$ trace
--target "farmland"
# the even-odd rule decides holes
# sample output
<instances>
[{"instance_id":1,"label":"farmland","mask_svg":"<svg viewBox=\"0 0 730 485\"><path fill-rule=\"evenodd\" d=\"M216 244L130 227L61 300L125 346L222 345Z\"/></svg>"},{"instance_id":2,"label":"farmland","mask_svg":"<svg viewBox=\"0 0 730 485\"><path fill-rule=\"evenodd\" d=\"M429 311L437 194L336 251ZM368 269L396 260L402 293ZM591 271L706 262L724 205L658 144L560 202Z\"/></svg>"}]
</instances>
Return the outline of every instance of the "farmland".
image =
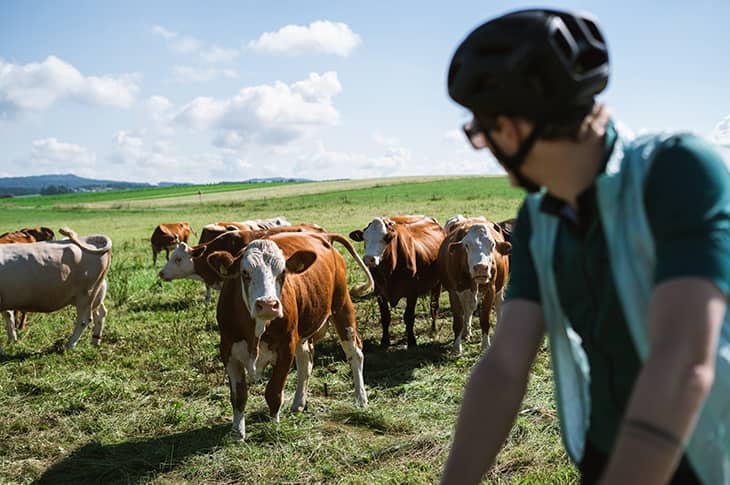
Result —
<instances>
[{"instance_id":1,"label":"farmland","mask_svg":"<svg viewBox=\"0 0 730 485\"><path fill-rule=\"evenodd\" d=\"M446 456L465 381L479 354L479 338L472 338L459 358L449 353L453 337L448 299L442 294L438 336L428 335L427 301L418 302L416 318L417 349L406 349L402 319L403 301L394 313L390 349L379 348L380 328L375 299L356 300L358 329L364 342L366 384L370 405L367 409L355 408L350 371L341 349L332 335L316 346L307 411L295 415L288 411L297 376L293 369L288 379L280 424L270 422L263 394L265 383L252 384L246 409L247 439L239 443L229 432L232 413L224 370L219 358L215 306L203 303L204 286L194 281L161 282L151 262L149 235L160 222L189 221L195 230L213 221L254 219L282 215L292 222L314 222L342 235L363 227L376 215L404 213L433 215L441 222L458 213L501 220L515 215L522 196L503 178L467 177L425 178L305 183L198 186L8 199L0 201L0 233L27 226L70 227L80 234L106 233L115 243L107 301L108 313L102 346L92 348L88 329L74 351L60 351L72 330L75 311L72 306L54 314L32 314L16 345L3 344L0 368L0 483L432 483L437 481ZM490 483L576 483L577 477L560 444L547 351L543 346L535 364L526 399L506 445L486 479ZM350 283L365 279L348 258Z\"/></svg>"}]
</instances>

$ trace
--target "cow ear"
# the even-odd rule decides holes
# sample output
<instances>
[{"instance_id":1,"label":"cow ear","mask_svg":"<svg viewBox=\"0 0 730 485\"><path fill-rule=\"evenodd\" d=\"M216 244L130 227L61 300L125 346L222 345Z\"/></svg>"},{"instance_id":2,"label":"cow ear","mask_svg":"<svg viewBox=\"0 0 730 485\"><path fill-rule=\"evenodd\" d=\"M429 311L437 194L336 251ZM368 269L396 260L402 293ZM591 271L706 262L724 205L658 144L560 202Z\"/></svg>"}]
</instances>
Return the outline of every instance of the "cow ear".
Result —
<instances>
[{"instance_id":1,"label":"cow ear","mask_svg":"<svg viewBox=\"0 0 730 485\"><path fill-rule=\"evenodd\" d=\"M464 244L460 241L456 242L452 242L448 244L448 250L449 254L453 254L456 250L460 249L463 245Z\"/></svg>"},{"instance_id":2,"label":"cow ear","mask_svg":"<svg viewBox=\"0 0 730 485\"><path fill-rule=\"evenodd\" d=\"M498 242L496 245L496 249L500 254L505 255L509 255L511 252L512 247L511 243L507 242Z\"/></svg>"},{"instance_id":3,"label":"cow ear","mask_svg":"<svg viewBox=\"0 0 730 485\"><path fill-rule=\"evenodd\" d=\"M363 241L363 231L361 230L353 230L349 235L350 239L354 241L359 242Z\"/></svg>"},{"instance_id":4,"label":"cow ear","mask_svg":"<svg viewBox=\"0 0 730 485\"><path fill-rule=\"evenodd\" d=\"M294 274L302 273L310 267L315 261L317 257L316 252L301 250L296 252L286 260L286 267L288 271Z\"/></svg>"},{"instance_id":5,"label":"cow ear","mask_svg":"<svg viewBox=\"0 0 730 485\"><path fill-rule=\"evenodd\" d=\"M225 251L216 251L209 255L206 259L209 267L222 279L232 279L240 275L239 265L240 259L234 257L229 253Z\"/></svg>"}]
</instances>

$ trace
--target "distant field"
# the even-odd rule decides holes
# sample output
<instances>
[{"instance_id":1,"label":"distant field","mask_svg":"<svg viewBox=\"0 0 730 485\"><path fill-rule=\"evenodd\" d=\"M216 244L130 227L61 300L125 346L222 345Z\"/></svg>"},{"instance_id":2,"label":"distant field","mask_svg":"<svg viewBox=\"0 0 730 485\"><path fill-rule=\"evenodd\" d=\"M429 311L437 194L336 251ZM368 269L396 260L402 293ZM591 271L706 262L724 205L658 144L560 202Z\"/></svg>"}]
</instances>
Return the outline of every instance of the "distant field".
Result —
<instances>
[{"instance_id":1,"label":"distant field","mask_svg":"<svg viewBox=\"0 0 730 485\"><path fill-rule=\"evenodd\" d=\"M354 406L350 372L341 349L332 336L316 347L308 410L295 416L288 411L297 378L294 370L289 376L280 424L268 422L262 383L251 386L246 412L248 437L242 444L228 434L232 414L225 375L218 356L215 306L202 303L203 285L192 281L159 282L152 264L148 237L159 222L189 221L196 231L209 222L284 216L292 222L313 222L344 235L378 215L413 212L432 215L442 222L455 214L480 215L499 220L515 215L522 196L501 177L426 178L268 185L208 186L136 190L51 197L25 197L0 201L0 232L36 225L69 226L80 234L105 233L114 240L113 264L109 274L108 314L104 341L99 349L91 347L88 329L76 349L62 354L57 349L71 334L75 312L71 308L49 315L32 314L18 344L4 346L0 369L0 483L313 483L434 483L438 478L446 455L465 380L480 351L478 339L470 341L459 359L449 353L453 336L448 299L442 294L439 336L429 337L425 301L418 304L416 322L418 349L406 350L401 304L392 319L393 346L385 351L377 346L380 336L377 305L372 298L356 302L358 327L365 345L365 379L371 406L363 411ZM530 388L518 420L493 471L487 477L488 483L577 483L577 475L561 448L547 353L543 347L534 368ZM350 282L364 279L349 259Z\"/></svg>"}]
</instances>

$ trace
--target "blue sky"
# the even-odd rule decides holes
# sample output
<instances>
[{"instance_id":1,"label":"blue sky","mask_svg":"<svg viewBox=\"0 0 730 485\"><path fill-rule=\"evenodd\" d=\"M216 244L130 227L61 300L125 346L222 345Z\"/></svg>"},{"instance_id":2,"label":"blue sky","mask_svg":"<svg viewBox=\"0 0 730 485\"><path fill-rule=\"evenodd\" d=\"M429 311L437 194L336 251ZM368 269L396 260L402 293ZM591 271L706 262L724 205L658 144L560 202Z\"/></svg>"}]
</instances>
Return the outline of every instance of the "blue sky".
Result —
<instances>
[{"instance_id":1,"label":"blue sky","mask_svg":"<svg viewBox=\"0 0 730 485\"><path fill-rule=\"evenodd\" d=\"M324 179L440 174L493 174L502 172L486 152L472 152L458 130L469 114L447 98L445 74L454 48L475 26L500 13L537 4L519 1L263 2L5 2L0 6L0 177L69 172L88 177L149 182L170 181L208 183L257 177L284 176ZM689 130L730 146L730 65L728 25L730 2L685 2L558 2L549 6L591 11L597 16L609 43L613 77L601 99L617 118L636 132L666 129Z\"/></svg>"}]
</instances>

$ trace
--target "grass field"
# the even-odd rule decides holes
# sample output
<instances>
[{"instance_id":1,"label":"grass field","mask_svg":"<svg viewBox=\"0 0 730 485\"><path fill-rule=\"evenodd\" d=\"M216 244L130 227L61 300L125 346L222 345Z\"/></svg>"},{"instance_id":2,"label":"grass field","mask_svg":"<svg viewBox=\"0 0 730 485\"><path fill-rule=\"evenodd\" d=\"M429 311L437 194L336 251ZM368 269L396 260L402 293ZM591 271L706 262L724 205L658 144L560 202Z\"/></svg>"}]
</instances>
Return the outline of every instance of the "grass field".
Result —
<instances>
[{"instance_id":1,"label":"grass field","mask_svg":"<svg viewBox=\"0 0 730 485\"><path fill-rule=\"evenodd\" d=\"M435 216L441 222L458 213L500 220L515 215L522 196L502 178L468 177L370 180L256 186L201 186L45 197L25 197L0 201L0 232L38 225L71 227L80 234L103 233L114 239L113 261L109 276L108 315L104 340L99 348L91 347L88 329L76 349L64 353L59 350L72 331L75 312L71 307L51 315L32 314L17 344L4 346L0 369L0 483L225 483L431 483L438 481L466 379L479 354L479 338L473 338L458 359L449 352L453 336L447 297L443 294L438 337L429 337L426 300L418 303L416 319L417 349L406 350L402 320L403 301L393 315L391 348L379 349L380 327L375 299L356 301L358 327L364 342L366 383L370 406L363 410L354 406L351 375L344 354L332 336L317 345L307 411L297 415L288 412L296 381L295 370L289 375L280 424L269 422L262 383L251 385L246 411L247 441L237 442L229 432L232 413L224 370L218 356L215 305L203 304L204 286L194 281L160 282L152 265L149 236L157 223L187 220L197 230L209 222L284 216L292 222L313 222L345 235L380 214L417 213ZM560 444L547 351L542 347L523 407L494 469L485 477L488 483L576 483L577 477ZM350 264L350 282L364 280L354 264Z\"/></svg>"}]
</instances>

